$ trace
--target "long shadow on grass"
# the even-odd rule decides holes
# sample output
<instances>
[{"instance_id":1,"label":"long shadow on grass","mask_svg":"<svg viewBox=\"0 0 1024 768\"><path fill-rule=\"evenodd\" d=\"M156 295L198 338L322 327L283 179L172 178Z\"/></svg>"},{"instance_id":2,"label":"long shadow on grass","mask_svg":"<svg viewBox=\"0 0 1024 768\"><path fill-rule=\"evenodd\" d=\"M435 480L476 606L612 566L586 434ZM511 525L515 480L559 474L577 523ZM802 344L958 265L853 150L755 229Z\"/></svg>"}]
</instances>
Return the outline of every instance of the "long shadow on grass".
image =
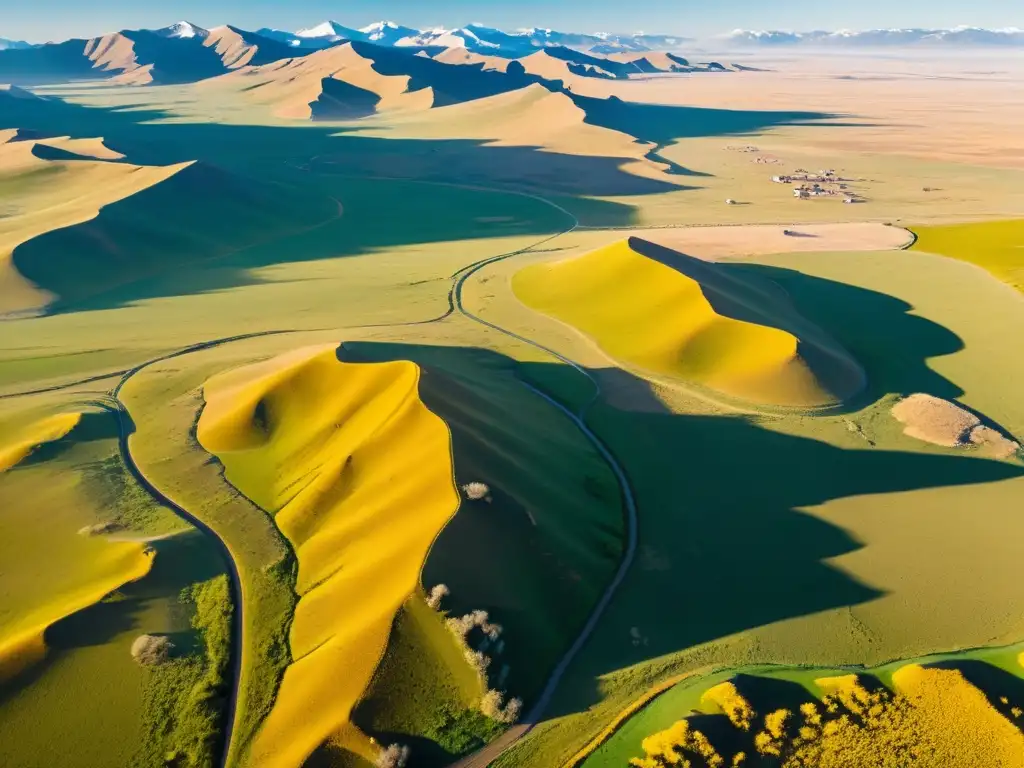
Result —
<instances>
[{"instance_id":1,"label":"long shadow on grass","mask_svg":"<svg viewBox=\"0 0 1024 768\"><path fill-rule=\"evenodd\" d=\"M506 665L509 693L526 697L535 695L545 683L550 666L569 643L612 576L621 556L623 523L620 497L614 475L571 420L516 380L514 361L487 350L380 343L346 342L338 353L343 361L412 360L421 366L420 396L427 407L446 421L451 432L456 484L486 483L486 499L464 499L457 514L436 539L424 567L423 580L427 589L442 582L452 590L443 607L457 617L482 608L503 626L504 651L493 656L491 673L498 678Z\"/></svg>"},{"instance_id":2,"label":"long shadow on grass","mask_svg":"<svg viewBox=\"0 0 1024 768\"><path fill-rule=\"evenodd\" d=\"M592 410L588 422L605 439L626 470L638 499L640 537L638 558L575 669L551 715L577 711L599 701L597 682L601 675L689 647L785 619L870 601L882 593L830 566L827 561L861 548L845 531L799 510L850 496L989 482L1022 476L1022 467L987 460L876 450L844 450L825 443L770 431L742 417L673 415L649 402L642 412L629 412L601 405ZM523 367L529 378L540 368L543 382L572 374L529 363Z\"/></svg>"},{"instance_id":3,"label":"long shadow on grass","mask_svg":"<svg viewBox=\"0 0 1024 768\"><path fill-rule=\"evenodd\" d=\"M963 390L928 366L928 359L956 353L964 348L964 342L952 331L926 318L911 314L914 307L901 299L871 290L806 274L792 269L749 264L722 264L723 268L742 276L771 281L783 288L801 314L813 320L837 338L867 372L868 384L864 397L872 401L888 393L907 394L923 392L947 399L954 399L964 394Z\"/></svg>"},{"instance_id":4,"label":"long shadow on grass","mask_svg":"<svg viewBox=\"0 0 1024 768\"><path fill-rule=\"evenodd\" d=\"M781 620L871 601L883 593L831 566L828 560L857 550L862 545L840 528L799 510L856 495L990 482L1024 475L1020 466L979 459L876 450L845 450L826 443L765 429L747 418L672 414L654 397L646 383L620 370L614 377L623 407L600 404L590 410L587 421L623 465L639 506L639 549L633 564L599 626L574 665L549 716L579 711L598 702L600 676L641 662ZM476 511L465 504L439 538L425 568L428 587L441 580L471 607L489 609L494 620L507 625L508 654L515 654L531 668L512 665L509 688L530 696L546 677L611 578L621 546L621 510L602 492L584 506L606 505L592 525L619 532L618 548L591 552L605 580L581 592L572 575L573 548L550 533L560 525L580 528L557 504L533 511L537 547L509 533L516 508ZM525 409L494 390L472 392L483 383L471 373L482 368L509 378L519 375L556 396L579 392L580 373L565 365L516 362L489 350L346 343L361 360L410 359L435 372L462 379L447 390L459 404L471 396L491 398L491 425L479 420L472 436L495 453L496 468L507 470L506 491L528 467L512 463L514 453L500 449L504 430L533 445L542 463L531 480L559 487L565 462L579 461L554 434L556 414ZM564 641L560 649L515 627L529 627L533 610L540 612ZM461 467L481 467L480 449L461 451L458 434L468 423L451 423L457 477ZM450 421L452 406L435 399L430 408ZM566 483L565 491L585 498L585 488ZM580 536L576 546L593 546Z\"/></svg>"},{"instance_id":5,"label":"long shadow on grass","mask_svg":"<svg viewBox=\"0 0 1024 768\"><path fill-rule=\"evenodd\" d=\"M50 664L62 653L78 648L106 644L122 633L134 631L142 634L152 630L139 622L139 616L153 600L176 599L185 588L223 573L223 566L217 554L203 535L196 530L151 543L157 552L150 573L141 580L123 586L101 601L54 623L45 631L44 638L49 651L45 660L0 686L0 703L45 675ZM199 640L193 631L177 631L172 637L176 655L186 655L199 650Z\"/></svg>"},{"instance_id":6,"label":"long shadow on grass","mask_svg":"<svg viewBox=\"0 0 1024 768\"><path fill-rule=\"evenodd\" d=\"M197 531L189 531L150 544L156 551L152 569L145 578L121 587L112 597L54 624L46 633L47 645L56 652L72 648L104 644L120 633L131 630L145 632L146 628L138 625L137 616L152 600L178 596L181 591L193 584L206 581L224 572L218 556L203 534ZM177 638L176 651L186 653L193 649L195 640L191 633L179 632Z\"/></svg>"},{"instance_id":7,"label":"long shadow on grass","mask_svg":"<svg viewBox=\"0 0 1024 768\"><path fill-rule=\"evenodd\" d=\"M622 170L622 158L578 156L523 147L494 146L479 140L411 140L354 136L349 129L322 125L266 126L160 121L171 115L143 104L118 109L87 107L58 100L4 99L0 128L28 129L43 135L102 136L132 162L150 166L199 161L162 183L105 207L94 220L43 235L14 250L15 267L32 282L58 296L56 309L101 309L122 306L141 299L211 292L261 282L254 270L275 265L364 254L405 245L559 232L571 225L570 217L536 200L421 185L430 181L539 192L570 202L579 199L591 225L628 226L636 221L632 206L592 198L657 194L686 188L665 180L640 177ZM658 134L696 135L757 131L780 125L825 119L829 115L736 111L728 121L693 109L659 107L657 113L629 109L631 123L656 125ZM421 184L361 181L350 177L395 177ZM616 114L627 106L611 102L593 106ZM328 178L309 169L346 174ZM676 116L665 126L664 115Z\"/></svg>"}]
</instances>

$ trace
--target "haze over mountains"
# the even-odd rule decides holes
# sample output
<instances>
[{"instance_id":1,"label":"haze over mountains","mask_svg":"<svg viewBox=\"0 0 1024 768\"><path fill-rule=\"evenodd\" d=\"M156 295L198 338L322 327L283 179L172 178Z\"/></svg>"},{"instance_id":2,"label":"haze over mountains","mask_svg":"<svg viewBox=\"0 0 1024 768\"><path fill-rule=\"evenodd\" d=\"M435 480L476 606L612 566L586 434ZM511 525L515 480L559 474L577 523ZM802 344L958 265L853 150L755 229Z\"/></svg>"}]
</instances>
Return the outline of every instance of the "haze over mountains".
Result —
<instances>
[{"instance_id":1,"label":"haze over mountains","mask_svg":"<svg viewBox=\"0 0 1024 768\"><path fill-rule=\"evenodd\" d=\"M995 29L963 26L951 29L936 29L918 28L826 31L822 30L799 32L776 30L735 30L723 39L728 43L751 46L866 47L941 46L978 47L1003 46L1024 46L1024 29L1015 28Z\"/></svg>"}]
</instances>

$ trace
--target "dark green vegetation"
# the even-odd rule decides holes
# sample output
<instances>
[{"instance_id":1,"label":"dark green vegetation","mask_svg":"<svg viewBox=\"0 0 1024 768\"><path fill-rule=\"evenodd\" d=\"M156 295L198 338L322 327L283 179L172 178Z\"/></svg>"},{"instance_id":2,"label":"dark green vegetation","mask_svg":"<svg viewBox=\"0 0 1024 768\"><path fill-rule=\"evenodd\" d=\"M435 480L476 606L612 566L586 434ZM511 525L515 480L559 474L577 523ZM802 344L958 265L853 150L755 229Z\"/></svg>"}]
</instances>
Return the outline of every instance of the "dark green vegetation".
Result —
<instances>
[{"instance_id":1,"label":"dark green vegetation","mask_svg":"<svg viewBox=\"0 0 1024 768\"><path fill-rule=\"evenodd\" d=\"M478 676L465 662L462 651L451 632L445 627L443 616L426 605L422 597L417 595L410 598L397 617L387 651L364 698L354 713L353 720L365 732L374 736L381 744L400 743L409 745L415 755L416 766L445 766L456 757L480 747L500 732L502 727L479 712L479 699L483 692Z\"/></svg>"},{"instance_id":2,"label":"dark green vegetation","mask_svg":"<svg viewBox=\"0 0 1024 768\"><path fill-rule=\"evenodd\" d=\"M162 493L206 523L227 545L248 592L242 615L241 677L238 683L237 717L230 746L233 755L243 754L261 721L270 710L280 679L291 660L287 640L295 600L295 556L265 513L235 491L223 480L222 467L197 446L194 428L202 404L201 385L212 371L209 359L196 352L196 365L185 370L174 360L156 364L135 375L121 394L136 424L131 443L132 456L146 476Z\"/></svg>"},{"instance_id":3,"label":"dark green vegetation","mask_svg":"<svg viewBox=\"0 0 1024 768\"><path fill-rule=\"evenodd\" d=\"M202 768L217 765L222 746L220 735L224 726L231 645L230 629L232 608L226 576L221 575L183 590L182 600L193 612L191 623L194 635L186 633L176 636L175 652L171 660L148 671L145 708L146 745L140 758L142 765L168 765L177 768Z\"/></svg>"}]
</instances>

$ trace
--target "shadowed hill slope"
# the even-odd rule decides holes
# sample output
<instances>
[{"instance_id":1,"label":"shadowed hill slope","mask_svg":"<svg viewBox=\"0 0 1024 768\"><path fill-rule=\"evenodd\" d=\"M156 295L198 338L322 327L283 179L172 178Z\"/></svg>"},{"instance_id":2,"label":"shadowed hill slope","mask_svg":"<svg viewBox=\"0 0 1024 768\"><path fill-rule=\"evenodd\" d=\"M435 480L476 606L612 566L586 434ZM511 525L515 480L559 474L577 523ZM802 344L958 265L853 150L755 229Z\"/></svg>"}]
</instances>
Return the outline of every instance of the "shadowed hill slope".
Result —
<instances>
[{"instance_id":1,"label":"shadowed hill slope","mask_svg":"<svg viewBox=\"0 0 1024 768\"><path fill-rule=\"evenodd\" d=\"M261 35L228 25L211 29L204 43L208 47L213 48L226 68L233 69L244 66L256 66L295 56L294 48L286 44Z\"/></svg>"},{"instance_id":2,"label":"shadowed hill slope","mask_svg":"<svg viewBox=\"0 0 1024 768\"><path fill-rule=\"evenodd\" d=\"M181 170L185 165L143 166L121 162L123 155L108 148L100 138L71 139L62 137L31 139L22 136L48 131L9 131L0 131L0 210L4 215L0 216L0 314L35 311L48 303L54 296L45 284L60 277L43 268L38 276L40 280L25 277L13 263L13 251L56 228L76 225L95 217L102 207L165 180Z\"/></svg>"},{"instance_id":3,"label":"shadowed hill slope","mask_svg":"<svg viewBox=\"0 0 1024 768\"><path fill-rule=\"evenodd\" d=\"M300 193L278 184L259 184L204 163L191 163L177 169L164 180L103 208L94 218L41 235L15 248L10 261L20 276L57 298L57 307L79 302L116 287L160 274L173 274L176 270L259 242L266 238L307 227L339 215L336 204L323 196Z\"/></svg>"},{"instance_id":4,"label":"shadowed hill slope","mask_svg":"<svg viewBox=\"0 0 1024 768\"><path fill-rule=\"evenodd\" d=\"M512 285L522 302L572 325L593 338L609 355L654 372L677 376L740 398L779 405L818 406L838 403L860 392L866 380L858 364L824 332L797 314L779 288L733 275L721 265L705 262L635 238L571 260L528 267L515 275Z\"/></svg>"},{"instance_id":5,"label":"shadowed hill slope","mask_svg":"<svg viewBox=\"0 0 1024 768\"><path fill-rule=\"evenodd\" d=\"M405 49L394 49L361 42L349 42L304 56L260 66L246 67L205 84L209 88L241 89L243 98L266 106L282 117L333 119L360 117L379 111L410 110L416 111L466 102L520 89L543 80L522 71L504 72L473 66L458 66L415 54ZM543 83L557 90L560 85Z\"/></svg>"},{"instance_id":6,"label":"shadowed hill slope","mask_svg":"<svg viewBox=\"0 0 1024 768\"><path fill-rule=\"evenodd\" d=\"M538 175L553 176L563 165L562 156L617 158L623 172L636 177L637 186L645 184L641 179L649 179L666 185L666 189L675 188L676 180L670 175L671 167L650 157L651 146L637 141L630 135L587 123L585 114L565 92L551 91L538 83L524 88L465 103L395 118L390 116L380 127L380 134L376 133L378 123L371 123L367 129L375 135L387 136L402 131L412 136L436 138L470 138L487 140L494 146L538 147L546 150L532 161L519 163L520 177L530 178L535 167ZM579 167L571 171L582 189L587 187L589 172L581 162Z\"/></svg>"}]
</instances>

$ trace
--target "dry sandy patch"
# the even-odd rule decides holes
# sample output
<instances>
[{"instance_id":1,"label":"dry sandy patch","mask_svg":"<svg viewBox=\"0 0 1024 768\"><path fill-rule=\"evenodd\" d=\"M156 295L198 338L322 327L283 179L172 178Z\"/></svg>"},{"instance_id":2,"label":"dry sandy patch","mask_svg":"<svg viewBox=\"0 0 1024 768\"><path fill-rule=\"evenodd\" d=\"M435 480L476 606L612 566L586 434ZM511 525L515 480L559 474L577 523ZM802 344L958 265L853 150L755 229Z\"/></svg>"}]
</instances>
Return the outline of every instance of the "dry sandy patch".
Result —
<instances>
[{"instance_id":1,"label":"dry sandy patch","mask_svg":"<svg viewBox=\"0 0 1024 768\"><path fill-rule=\"evenodd\" d=\"M1018 443L1005 437L997 430L982 424L978 416L954 403L931 395L919 393L908 396L897 403L891 410L893 417L905 425L904 433L911 437L943 447L964 447L968 445L982 446L995 456L1003 459L1012 457L1020 447Z\"/></svg>"},{"instance_id":2,"label":"dry sandy patch","mask_svg":"<svg viewBox=\"0 0 1024 768\"><path fill-rule=\"evenodd\" d=\"M868 222L864 223L848 223L793 225L786 227L779 225L753 225L689 227L643 230L632 232L634 236L707 260L712 260L780 253L811 252L837 252L891 250L902 248L911 241L911 235L903 228ZM609 239L613 239L614 233L609 233Z\"/></svg>"}]
</instances>

